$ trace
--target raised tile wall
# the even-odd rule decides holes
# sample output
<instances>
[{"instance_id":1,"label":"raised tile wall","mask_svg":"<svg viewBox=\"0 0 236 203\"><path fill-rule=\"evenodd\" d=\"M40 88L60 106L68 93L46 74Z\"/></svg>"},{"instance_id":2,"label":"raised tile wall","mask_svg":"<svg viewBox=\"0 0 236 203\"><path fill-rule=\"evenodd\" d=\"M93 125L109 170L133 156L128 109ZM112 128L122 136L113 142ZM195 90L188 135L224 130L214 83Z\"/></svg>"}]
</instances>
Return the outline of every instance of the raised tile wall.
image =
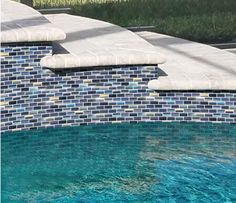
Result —
<instances>
[{"instance_id":1,"label":"raised tile wall","mask_svg":"<svg viewBox=\"0 0 236 203\"><path fill-rule=\"evenodd\" d=\"M158 68L153 66L147 67L143 66L113 67L63 70L56 72L40 67L39 62L43 56L52 54L52 47L51 43L21 43L16 44L2 44L1 51L1 131L12 131L26 129L32 129L51 126L55 126L86 125L92 123L107 123L128 122L151 121L169 121L188 122L192 121L203 122L213 122L236 123L236 91L169 91L159 91L155 92L147 89L147 82L157 77Z\"/></svg>"}]
</instances>

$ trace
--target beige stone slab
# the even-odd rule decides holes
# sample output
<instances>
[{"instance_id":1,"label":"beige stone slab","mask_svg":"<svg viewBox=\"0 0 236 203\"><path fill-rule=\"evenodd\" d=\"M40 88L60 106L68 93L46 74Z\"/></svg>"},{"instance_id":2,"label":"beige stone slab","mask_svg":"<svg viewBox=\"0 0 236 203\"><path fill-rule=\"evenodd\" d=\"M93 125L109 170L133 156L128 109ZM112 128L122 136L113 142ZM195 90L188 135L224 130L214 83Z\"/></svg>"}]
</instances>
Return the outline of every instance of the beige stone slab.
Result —
<instances>
[{"instance_id":1,"label":"beige stone slab","mask_svg":"<svg viewBox=\"0 0 236 203\"><path fill-rule=\"evenodd\" d=\"M35 10L23 4L14 1L6 0L1 0L1 43L27 42L50 41L63 40L66 36L64 32L60 29L50 23L45 17Z\"/></svg>"},{"instance_id":2,"label":"beige stone slab","mask_svg":"<svg viewBox=\"0 0 236 203\"><path fill-rule=\"evenodd\" d=\"M61 48L60 54L55 54L52 56L47 56L41 60L41 66L55 69L70 68L102 66L123 65L156 65L164 62L166 60L157 51L155 47L150 44L134 33L118 26L105 22L83 17L64 14L56 14L52 15L45 15L46 18L56 26L60 27L66 34L67 38L59 43Z\"/></svg>"},{"instance_id":3,"label":"beige stone slab","mask_svg":"<svg viewBox=\"0 0 236 203\"><path fill-rule=\"evenodd\" d=\"M158 77L157 79L150 81L148 85L150 89L159 90L236 90L236 55L232 53L199 43L156 33L148 32L139 32L137 34L156 47L159 53L166 56L168 59L166 63L158 66L162 71L162 76Z\"/></svg>"}]
</instances>

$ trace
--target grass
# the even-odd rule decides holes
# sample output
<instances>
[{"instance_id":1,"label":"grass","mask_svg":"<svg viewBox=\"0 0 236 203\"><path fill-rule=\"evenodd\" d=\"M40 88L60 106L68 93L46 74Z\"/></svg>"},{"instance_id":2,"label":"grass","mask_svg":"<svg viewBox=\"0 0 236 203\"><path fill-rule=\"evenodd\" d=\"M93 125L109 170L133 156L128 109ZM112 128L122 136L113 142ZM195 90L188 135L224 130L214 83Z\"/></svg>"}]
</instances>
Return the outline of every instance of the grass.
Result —
<instances>
[{"instance_id":1,"label":"grass","mask_svg":"<svg viewBox=\"0 0 236 203\"><path fill-rule=\"evenodd\" d=\"M72 14L99 19L123 26L142 26L151 25L155 26L154 31L200 42L209 43L228 42L236 39L236 0L34 0L35 7L38 8L63 7L72 7Z\"/></svg>"}]
</instances>

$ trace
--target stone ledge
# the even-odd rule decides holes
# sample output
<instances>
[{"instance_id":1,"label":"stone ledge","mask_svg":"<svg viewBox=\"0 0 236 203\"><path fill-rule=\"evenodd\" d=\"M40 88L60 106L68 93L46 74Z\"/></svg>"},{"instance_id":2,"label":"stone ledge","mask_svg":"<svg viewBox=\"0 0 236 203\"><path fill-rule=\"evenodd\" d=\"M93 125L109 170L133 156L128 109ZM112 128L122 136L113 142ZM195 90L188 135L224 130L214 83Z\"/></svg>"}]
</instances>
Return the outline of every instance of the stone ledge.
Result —
<instances>
[{"instance_id":1,"label":"stone ledge","mask_svg":"<svg viewBox=\"0 0 236 203\"><path fill-rule=\"evenodd\" d=\"M45 17L35 10L23 4L13 1L7 0L3 0L1 3L2 6L1 11L1 43L29 42L50 41L64 40L66 37L65 33L60 29L50 23Z\"/></svg>"},{"instance_id":2,"label":"stone ledge","mask_svg":"<svg viewBox=\"0 0 236 203\"><path fill-rule=\"evenodd\" d=\"M159 66L160 70L158 74L158 78L149 82L148 87L153 90L236 90L236 56L235 54L206 45L170 36L149 32L141 32L137 34L156 47L158 52L168 57L168 61L164 64Z\"/></svg>"},{"instance_id":3,"label":"stone ledge","mask_svg":"<svg viewBox=\"0 0 236 203\"><path fill-rule=\"evenodd\" d=\"M60 54L51 56L47 56L42 59L40 64L43 68L44 67L55 69L77 68L84 67L92 67L107 66L107 67L111 66L142 65L156 65L160 63L162 63L162 61L157 61L156 59L156 55L154 54L137 54L133 53L127 54L117 53L113 52L113 55L108 55L104 54L102 55L98 54L98 55L83 54L79 55L67 54Z\"/></svg>"},{"instance_id":4,"label":"stone ledge","mask_svg":"<svg viewBox=\"0 0 236 203\"><path fill-rule=\"evenodd\" d=\"M56 54L52 56L47 56L41 60L41 66L54 69L73 68L86 67L124 65L157 65L165 62L165 60L157 51L154 46L153 46L134 33L118 26L105 22L88 18L87 18L65 14L55 14L53 15L46 15L45 17L56 26L61 28L67 34L67 38L59 43L60 50L60 54Z\"/></svg>"}]
</instances>

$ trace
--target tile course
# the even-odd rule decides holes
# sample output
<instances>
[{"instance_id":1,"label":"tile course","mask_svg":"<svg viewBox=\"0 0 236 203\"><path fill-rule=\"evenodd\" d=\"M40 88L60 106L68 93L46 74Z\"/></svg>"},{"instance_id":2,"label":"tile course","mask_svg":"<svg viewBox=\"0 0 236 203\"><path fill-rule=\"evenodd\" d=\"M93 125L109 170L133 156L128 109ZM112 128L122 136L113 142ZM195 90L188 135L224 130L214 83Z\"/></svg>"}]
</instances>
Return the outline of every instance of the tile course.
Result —
<instances>
[{"instance_id":1,"label":"tile course","mask_svg":"<svg viewBox=\"0 0 236 203\"><path fill-rule=\"evenodd\" d=\"M54 72L48 69L43 69L40 65L40 59L46 55L52 55L52 43L42 43L2 44L1 51L9 54L1 58L1 131L10 131L41 128L77 125L84 125L100 123L138 122L142 121L149 122L160 121L195 122L211 122L236 123L236 91L157 91L149 90L147 85L150 80L157 78L158 66L131 66L98 68L70 69L66 69Z\"/></svg>"}]
</instances>

